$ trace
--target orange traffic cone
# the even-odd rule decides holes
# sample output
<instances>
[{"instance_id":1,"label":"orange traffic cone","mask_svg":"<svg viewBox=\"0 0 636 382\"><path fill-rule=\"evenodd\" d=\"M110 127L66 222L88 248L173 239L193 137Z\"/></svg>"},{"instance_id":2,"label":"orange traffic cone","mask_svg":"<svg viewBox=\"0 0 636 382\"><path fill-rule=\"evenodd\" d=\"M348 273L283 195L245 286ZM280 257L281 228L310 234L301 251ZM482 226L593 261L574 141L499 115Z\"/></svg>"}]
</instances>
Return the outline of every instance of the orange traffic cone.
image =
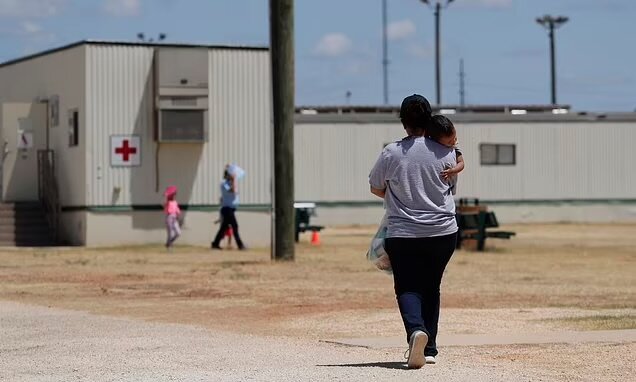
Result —
<instances>
[{"instance_id":1,"label":"orange traffic cone","mask_svg":"<svg viewBox=\"0 0 636 382\"><path fill-rule=\"evenodd\" d=\"M312 232L311 243L313 245L320 245L320 236L319 231L314 231Z\"/></svg>"}]
</instances>

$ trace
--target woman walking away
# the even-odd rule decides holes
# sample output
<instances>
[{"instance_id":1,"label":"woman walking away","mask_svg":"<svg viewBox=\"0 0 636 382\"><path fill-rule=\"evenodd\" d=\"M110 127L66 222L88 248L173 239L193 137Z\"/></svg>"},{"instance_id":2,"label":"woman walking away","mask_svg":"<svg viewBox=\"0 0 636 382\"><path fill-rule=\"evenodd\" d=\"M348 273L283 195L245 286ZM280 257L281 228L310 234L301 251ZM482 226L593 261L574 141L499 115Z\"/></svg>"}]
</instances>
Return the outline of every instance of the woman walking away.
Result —
<instances>
[{"instance_id":1,"label":"woman walking away","mask_svg":"<svg viewBox=\"0 0 636 382\"><path fill-rule=\"evenodd\" d=\"M407 364L409 368L420 368L426 363L435 363L438 352L436 344L440 304L440 286L444 270L454 252L458 227L455 220L455 207L450 185L443 178L442 174L445 169L456 165L455 149L426 138L426 130L432 122L430 103L422 95L413 95L404 99L400 112L400 118L407 135L404 139L386 146L371 171L369 180L372 194L384 198L388 224L385 245L393 271L395 294L409 344Z\"/></svg>"},{"instance_id":2,"label":"woman walking away","mask_svg":"<svg viewBox=\"0 0 636 382\"><path fill-rule=\"evenodd\" d=\"M176 186L168 186L164 193L165 198L164 207L165 219L167 234L167 238L165 246L170 251L173 245L173 244L180 235L181 233L179 222L179 219L181 215L181 210L176 200L177 188Z\"/></svg>"}]
</instances>

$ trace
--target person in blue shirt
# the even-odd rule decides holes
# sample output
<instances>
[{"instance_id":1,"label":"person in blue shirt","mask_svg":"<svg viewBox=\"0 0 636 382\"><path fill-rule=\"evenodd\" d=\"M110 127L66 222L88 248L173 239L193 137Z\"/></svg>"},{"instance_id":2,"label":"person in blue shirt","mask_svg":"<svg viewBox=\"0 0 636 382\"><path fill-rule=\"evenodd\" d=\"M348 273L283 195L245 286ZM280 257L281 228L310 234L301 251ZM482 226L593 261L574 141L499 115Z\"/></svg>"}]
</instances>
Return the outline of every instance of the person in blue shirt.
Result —
<instances>
[{"instance_id":1,"label":"person in blue shirt","mask_svg":"<svg viewBox=\"0 0 636 382\"><path fill-rule=\"evenodd\" d=\"M239 250L245 250L246 248L240 237L238 223L235 215L236 209L239 204L239 200L236 177L228 171L228 168L225 169L223 181L221 183L221 223L217 234L211 245L211 249L222 249L220 243L228 229L231 227L234 235L235 240Z\"/></svg>"}]
</instances>

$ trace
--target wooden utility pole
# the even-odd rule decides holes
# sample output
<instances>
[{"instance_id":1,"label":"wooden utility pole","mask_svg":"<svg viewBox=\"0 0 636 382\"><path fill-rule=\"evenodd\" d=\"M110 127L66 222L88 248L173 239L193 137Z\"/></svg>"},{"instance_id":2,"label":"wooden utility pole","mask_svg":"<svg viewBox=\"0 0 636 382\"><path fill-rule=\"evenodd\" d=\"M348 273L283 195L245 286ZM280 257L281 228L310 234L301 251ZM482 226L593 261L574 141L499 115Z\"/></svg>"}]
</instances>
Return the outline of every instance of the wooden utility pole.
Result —
<instances>
[{"instance_id":1,"label":"wooden utility pole","mask_svg":"<svg viewBox=\"0 0 636 382\"><path fill-rule=\"evenodd\" d=\"M270 48L272 76L274 131L273 137L274 185L274 241L272 259L292 261L295 256L295 223L294 196L293 136L295 108L294 95L295 90L294 71L294 0L270 0Z\"/></svg>"}]
</instances>

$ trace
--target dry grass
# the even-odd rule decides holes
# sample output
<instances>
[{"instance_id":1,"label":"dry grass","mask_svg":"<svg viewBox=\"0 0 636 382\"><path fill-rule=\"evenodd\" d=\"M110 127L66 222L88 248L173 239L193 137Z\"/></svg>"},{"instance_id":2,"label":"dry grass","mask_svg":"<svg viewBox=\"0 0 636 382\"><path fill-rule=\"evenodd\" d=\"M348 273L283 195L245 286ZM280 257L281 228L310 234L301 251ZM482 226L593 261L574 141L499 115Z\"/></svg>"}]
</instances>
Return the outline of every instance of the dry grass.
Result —
<instances>
[{"instance_id":1,"label":"dry grass","mask_svg":"<svg viewBox=\"0 0 636 382\"><path fill-rule=\"evenodd\" d=\"M572 317L548 320L548 322L553 322L566 327L574 327L579 330L613 330L636 329L636 315L627 314L629 315L601 315L578 317Z\"/></svg>"},{"instance_id":2,"label":"dry grass","mask_svg":"<svg viewBox=\"0 0 636 382\"><path fill-rule=\"evenodd\" d=\"M112 315L122 315L157 321L189 323L210 327L269 334L308 335L306 325L319 325L327 313L330 323L322 326L324 335L339 334L352 318L370 317L379 312L395 312L391 278L375 270L363 259L374 227L358 227L346 229L325 230L320 248L305 243L299 244L295 263L271 263L268 250L212 252L206 248L183 247L168 255L162 248L153 246L93 249L33 250L0 250L0 299L5 299ZM636 309L636 250L636 225L520 225L504 227L518 232L518 236L509 241L493 240L489 251L484 253L458 251L448 267L443 286L443 304L445 308L478 309L523 309L545 307L592 309L601 313L607 309ZM579 321L563 321L566 325L580 326ZM625 321L633 327L633 315ZM397 323L390 328L400 331Z\"/></svg>"}]
</instances>

